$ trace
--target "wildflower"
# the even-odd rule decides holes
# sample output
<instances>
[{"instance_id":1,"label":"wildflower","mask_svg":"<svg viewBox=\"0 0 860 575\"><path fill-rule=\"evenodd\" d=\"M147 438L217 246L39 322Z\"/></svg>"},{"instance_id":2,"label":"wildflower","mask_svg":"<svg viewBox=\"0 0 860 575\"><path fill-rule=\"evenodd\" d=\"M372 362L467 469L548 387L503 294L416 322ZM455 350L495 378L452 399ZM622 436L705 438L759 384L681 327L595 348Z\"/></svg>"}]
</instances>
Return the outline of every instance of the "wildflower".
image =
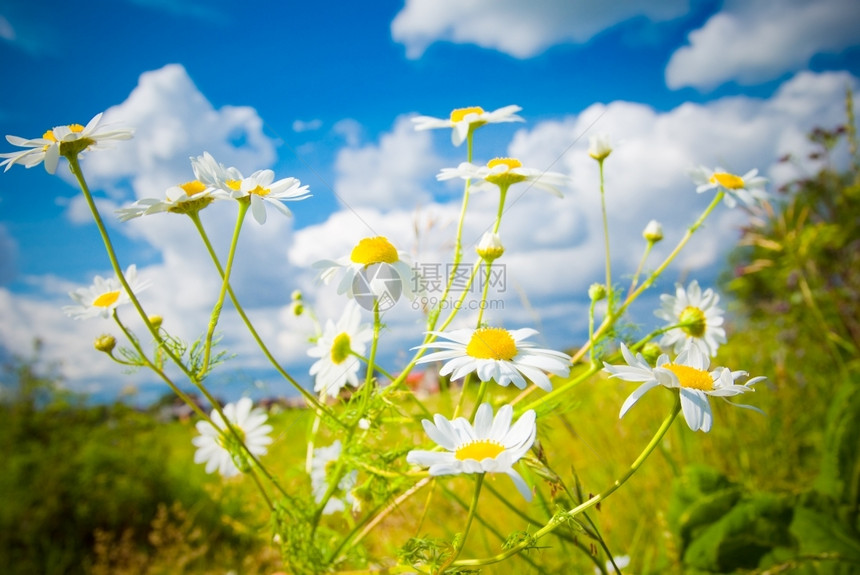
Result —
<instances>
[{"instance_id":1,"label":"wildflower","mask_svg":"<svg viewBox=\"0 0 860 575\"><path fill-rule=\"evenodd\" d=\"M439 128L452 128L452 145L459 146L466 139L470 131L489 123L496 123L524 121L521 117L516 115L522 108L515 105L509 105L487 113L480 107L469 107L456 109L451 112L449 119L442 119L426 116L420 116L412 119L416 130L423 130Z\"/></svg>"},{"instance_id":2,"label":"wildflower","mask_svg":"<svg viewBox=\"0 0 860 575\"><path fill-rule=\"evenodd\" d=\"M307 186L302 186L298 179L290 177L274 181L274 171L266 169L254 172L251 176L244 178L239 182L232 180L227 182L229 188L233 189L233 197L238 199L243 198L248 198L251 205L251 212L255 220L260 224L264 224L266 220L265 202L271 204L283 214L287 216L291 215L290 210L281 202L302 200L310 197Z\"/></svg>"},{"instance_id":3,"label":"wildflower","mask_svg":"<svg viewBox=\"0 0 860 575\"><path fill-rule=\"evenodd\" d=\"M80 288L68 294L79 305L63 306L63 313L75 319L85 319L98 316L109 318L118 306L131 300L119 280L114 277L106 279L100 276L96 276L92 285L86 288ZM149 286L149 282L138 280L137 275L136 265L132 264L127 269L124 275L130 287L135 294L144 290Z\"/></svg>"},{"instance_id":4,"label":"wildflower","mask_svg":"<svg viewBox=\"0 0 860 575\"><path fill-rule=\"evenodd\" d=\"M383 308L383 302L397 299L402 291L411 295L411 280L412 270L406 259L406 255L396 249L386 237L378 236L363 239L353 247L349 256L334 260L325 260L315 263L314 267L322 270L320 277L327 285L341 268L346 271L337 288L337 294L344 294L355 299L357 287L360 293L370 292ZM367 271L372 266L385 269L385 273L378 273L378 269Z\"/></svg>"},{"instance_id":5,"label":"wildflower","mask_svg":"<svg viewBox=\"0 0 860 575\"><path fill-rule=\"evenodd\" d=\"M370 326L361 324L361 316L359 306L353 301L349 301L342 316L336 324L330 319L326 323L323 334L318 339L315 347L307 351L310 357L320 358L310 367L310 375L316 378L314 389L325 396L336 396L345 385L349 384L356 388L359 384L357 373L360 367L360 362L356 355L364 355L367 343L372 339L372 330Z\"/></svg>"},{"instance_id":6,"label":"wildflower","mask_svg":"<svg viewBox=\"0 0 860 575\"><path fill-rule=\"evenodd\" d=\"M643 382L624 402L619 413L619 419L649 390L660 385L672 389L679 389L682 410L686 421L691 430L709 432L712 425L712 414L708 396L726 397L754 391L751 386L766 378L762 377L751 378L743 386L733 383L739 378L749 376L745 371L732 371L723 367L718 367L708 372L710 359L696 347L691 347L681 352L672 363L664 353L657 360L656 366L652 369L641 354L634 356L622 342L621 350L627 365L611 365L604 362L605 369L614 377L627 381ZM739 407L761 411L751 406L726 402Z\"/></svg>"},{"instance_id":7,"label":"wildflower","mask_svg":"<svg viewBox=\"0 0 860 575\"><path fill-rule=\"evenodd\" d=\"M484 260L488 262L493 262L504 254L504 248L501 242L500 236L496 233L487 230L483 235L476 248L477 254Z\"/></svg>"},{"instance_id":8,"label":"wildflower","mask_svg":"<svg viewBox=\"0 0 860 575\"><path fill-rule=\"evenodd\" d=\"M741 176L734 175L718 167L713 170L701 166L692 170L690 174L697 187L696 192L701 193L713 189L721 189L725 191L724 202L729 208L734 208L739 200L748 206L753 206L756 202L768 199L768 195L764 189L767 179L762 177L757 177L758 170L754 169Z\"/></svg>"},{"instance_id":9,"label":"wildflower","mask_svg":"<svg viewBox=\"0 0 860 575\"><path fill-rule=\"evenodd\" d=\"M198 180L194 180L166 189L164 201L151 198L146 198L138 200L128 207L119 209L115 211L121 221L127 221L134 218L155 213L166 212L189 214L197 213L217 199L222 199L230 197L226 192L208 186Z\"/></svg>"},{"instance_id":10,"label":"wildflower","mask_svg":"<svg viewBox=\"0 0 860 575\"><path fill-rule=\"evenodd\" d=\"M664 239L662 225L656 220L650 220L643 231L643 238L650 243L656 243Z\"/></svg>"},{"instance_id":11,"label":"wildflower","mask_svg":"<svg viewBox=\"0 0 860 575\"><path fill-rule=\"evenodd\" d=\"M495 158L482 167L466 162L462 163L456 168L444 168L437 176L437 180L442 181L459 177L463 179L483 180L472 184L472 189L476 191L492 189L496 186L506 190L510 185L521 182L527 182L534 186L545 190L557 196L562 197L558 187L569 185L571 181L569 177L557 172L550 172L529 168L524 168L519 160L514 158Z\"/></svg>"},{"instance_id":12,"label":"wildflower","mask_svg":"<svg viewBox=\"0 0 860 575\"><path fill-rule=\"evenodd\" d=\"M531 490L524 480L512 466L527 453L533 444L536 436L535 412L531 410L525 412L512 427L513 408L509 405L502 406L494 417L490 404L484 402L476 412L474 426L462 416L451 421L439 414L434 416L434 421L423 420L422 424L428 437L447 451L412 450L407 455L407 462L414 465L429 466L429 474L434 476L467 473L505 473L511 478L519 491L528 502L532 497Z\"/></svg>"},{"instance_id":13,"label":"wildflower","mask_svg":"<svg viewBox=\"0 0 860 575\"><path fill-rule=\"evenodd\" d=\"M589 138L589 143L588 154L594 159L599 162L601 162L610 155L613 150L610 144L609 136L605 134L598 134Z\"/></svg>"},{"instance_id":14,"label":"wildflower","mask_svg":"<svg viewBox=\"0 0 860 575\"><path fill-rule=\"evenodd\" d=\"M599 283L593 283L588 290L589 299L594 302L602 300L606 298L608 294L605 284Z\"/></svg>"},{"instance_id":15,"label":"wildflower","mask_svg":"<svg viewBox=\"0 0 860 575\"><path fill-rule=\"evenodd\" d=\"M522 341L539 332L529 328L510 331L502 328L486 327L477 329L462 329L449 332L427 332L450 341L434 342L418 346L414 349L438 348L444 350L432 353L420 359L418 364L436 361L446 361L439 373L444 376L450 374L452 379L458 379L475 371L481 381L493 380L503 387L512 383L519 389L525 389L527 378L546 391L551 391L552 387L545 371L562 377L569 374L570 357L562 352L532 347L531 342Z\"/></svg>"},{"instance_id":16,"label":"wildflower","mask_svg":"<svg viewBox=\"0 0 860 575\"><path fill-rule=\"evenodd\" d=\"M103 142L114 140L123 140L130 139L134 131L129 129L106 130L104 126L99 126L103 113L99 113L85 126L78 124L58 126L46 131L41 138L26 139L15 136L7 135L6 139L11 145L28 149L22 151L0 154L5 160L0 162L0 166L6 165L5 171L16 163L31 168L43 162L48 173L54 174L56 170L60 156L72 152L79 153L88 149L105 149Z\"/></svg>"},{"instance_id":17,"label":"wildflower","mask_svg":"<svg viewBox=\"0 0 860 575\"><path fill-rule=\"evenodd\" d=\"M342 449L341 440L336 440L329 446L314 449L310 473L312 489L316 502L321 503L329 487L327 476L327 468L329 464L339 459ZM350 491L355 485L358 471L354 470L342 476L337 487L338 491L344 494L343 499L333 496L329 498L323 510L323 514L330 514L344 511L346 502L353 506L356 501Z\"/></svg>"},{"instance_id":18,"label":"wildflower","mask_svg":"<svg viewBox=\"0 0 860 575\"><path fill-rule=\"evenodd\" d=\"M675 297L664 293L660 297L663 307L654 314L672 325L681 325L664 334L660 341L660 345L677 353L691 346L698 348L702 353L712 357L716 355L719 345L727 342L723 326L723 310L717 306L720 297L710 288L702 292L697 280L693 280L686 289L681 284L677 284Z\"/></svg>"},{"instance_id":19,"label":"wildflower","mask_svg":"<svg viewBox=\"0 0 860 575\"><path fill-rule=\"evenodd\" d=\"M211 421L198 421L196 427L200 435L192 439L192 443L197 447L194 458L195 463L206 463L206 472L211 473L216 470L225 478L236 476L241 472L236 464L237 460L246 466L244 450L230 431L218 411L214 409L211 413ZM256 457L267 454L267 447L273 440L268 434L272 432L272 427L266 423L267 415L259 408L252 409L253 404L250 398L244 397L235 403L229 403L223 407L224 416L238 433L250 453Z\"/></svg>"}]
</instances>

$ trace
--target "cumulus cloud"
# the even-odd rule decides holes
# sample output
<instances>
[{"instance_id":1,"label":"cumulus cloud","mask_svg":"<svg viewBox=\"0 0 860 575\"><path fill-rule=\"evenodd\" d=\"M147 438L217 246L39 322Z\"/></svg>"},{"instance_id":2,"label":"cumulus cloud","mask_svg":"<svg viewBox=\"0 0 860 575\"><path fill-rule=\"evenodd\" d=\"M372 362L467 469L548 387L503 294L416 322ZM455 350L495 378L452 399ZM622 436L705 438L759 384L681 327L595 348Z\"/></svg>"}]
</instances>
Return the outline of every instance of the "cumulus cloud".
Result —
<instances>
[{"instance_id":1,"label":"cumulus cloud","mask_svg":"<svg viewBox=\"0 0 860 575\"><path fill-rule=\"evenodd\" d=\"M636 17L644 17L653 21L663 21L678 17L688 11L688 0L617 0L613 2L595 2L588 0L547 0L535 3L525 3L519 0L408 0L391 24L392 37L405 45L408 58L419 58L429 45L437 41L474 44L486 48L498 50L518 58L528 58L536 55L553 45L565 43L585 43L600 32L620 23Z\"/></svg>"},{"instance_id":2,"label":"cumulus cloud","mask_svg":"<svg viewBox=\"0 0 860 575\"><path fill-rule=\"evenodd\" d=\"M416 132L407 116L396 120L392 131L381 136L378 145L371 144L361 147L345 147L338 154L335 166L337 173L335 189L341 199L349 206L383 206L392 207L413 206L428 199L429 195L422 182L437 172L440 161L433 152L431 135L427 132Z\"/></svg>"},{"instance_id":3,"label":"cumulus cloud","mask_svg":"<svg viewBox=\"0 0 860 575\"><path fill-rule=\"evenodd\" d=\"M848 47L860 45L860 6L853 0L734 0L726 3L723 10L713 16L699 29L689 33L689 44L677 50L672 56L665 73L667 85L671 88L691 86L701 89L710 89L730 80L743 85L755 85L778 77L784 73L804 68L815 54L837 53Z\"/></svg>"},{"instance_id":4,"label":"cumulus cloud","mask_svg":"<svg viewBox=\"0 0 860 575\"><path fill-rule=\"evenodd\" d=\"M788 152L803 154L804 136L814 125L834 126L844 121L842 104L846 84L858 85L848 74L801 74L784 84L770 100L736 96L702 104L686 104L662 113L644 105L628 102L593 105L576 116L546 121L518 130L506 153L521 160L525 166L562 172L573 176L573 185L562 200L519 184L510 189L500 233L507 252L499 263L506 265L506 290L490 297L503 302L504 310L488 310L483 319L512 327L537 326L554 346L576 345L586 330L587 290L590 283L604 281L604 257L597 164L587 154L588 136L598 132L610 133L615 150L606 161L606 186L614 280L620 287L628 284L646 245L640 234L651 218L663 222L666 240L657 245L645 267L652 270L666 256L712 199L712 194L697 194L687 172L694 165L722 166L739 174L756 167L772 180L773 190L792 175L776 160ZM345 256L362 236L384 235L411 253L416 266L449 262L459 202L437 200L418 211L365 208L334 213L324 223L296 231L289 258L301 268L315 261ZM719 206L655 288L633 312L637 321L653 322L652 311L658 292L671 290L672 278L697 277L703 284L712 285L728 251L733 247L746 216L742 210ZM463 236L465 262L475 262L474 245L493 222L499 195L477 192L471 199ZM387 314L385 322L395 346L405 355L421 328L421 316L400 303ZM314 292L322 310L335 316L340 304L334 286L317 287ZM477 314L466 310L457 325L473 325ZM433 226L415 226L416 221L434 222Z\"/></svg>"},{"instance_id":5,"label":"cumulus cloud","mask_svg":"<svg viewBox=\"0 0 860 575\"><path fill-rule=\"evenodd\" d=\"M293 131L298 133L302 132L318 130L322 125L322 120L318 119L314 119L307 121L299 120L295 120L292 125Z\"/></svg>"}]
</instances>

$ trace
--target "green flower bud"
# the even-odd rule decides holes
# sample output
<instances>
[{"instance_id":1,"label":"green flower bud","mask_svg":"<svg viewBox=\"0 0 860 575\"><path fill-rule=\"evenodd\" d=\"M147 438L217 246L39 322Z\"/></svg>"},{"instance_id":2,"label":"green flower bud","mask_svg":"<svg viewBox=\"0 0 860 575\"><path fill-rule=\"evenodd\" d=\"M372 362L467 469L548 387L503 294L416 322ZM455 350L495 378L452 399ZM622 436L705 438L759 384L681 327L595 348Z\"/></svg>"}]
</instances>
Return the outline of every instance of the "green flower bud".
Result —
<instances>
[{"instance_id":1,"label":"green flower bud","mask_svg":"<svg viewBox=\"0 0 860 575\"><path fill-rule=\"evenodd\" d=\"M105 334L98 337L94 342L94 348L99 351L110 354L116 346L116 340L113 336L108 334Z\"/></svg>"},{"instance_id":2,"label":"green flower bud","mask_svg":"<svg viewBox=\"0 0 860 575\"><path fill-rule=\"evenodd\" d=\"M593 283L589 288L588 292L589 298L593 301L599 301L607 297L607 293L606 286L600 283Z\"/></svg>"}]
</instances>

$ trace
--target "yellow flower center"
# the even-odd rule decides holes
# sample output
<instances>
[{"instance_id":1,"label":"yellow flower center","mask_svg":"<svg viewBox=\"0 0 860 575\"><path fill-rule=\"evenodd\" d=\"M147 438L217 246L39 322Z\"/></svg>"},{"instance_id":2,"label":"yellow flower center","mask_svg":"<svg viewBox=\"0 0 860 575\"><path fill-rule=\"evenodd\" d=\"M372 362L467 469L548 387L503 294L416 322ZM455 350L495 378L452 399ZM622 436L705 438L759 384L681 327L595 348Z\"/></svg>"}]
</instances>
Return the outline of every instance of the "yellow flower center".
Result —
<instances>
[{"instance_id":1,"label":"yellow flower center","mask_svg":"<svg viewBox=\"0 0 860 575\"><path fill-rule=\"evenodd\" d=\"M477 359L511 360L517 355L517 348L514 340L508 331L502 328L481 328L474 332L466 348L467 355Z\"/></svg>"},{"instance_id":2,"label":"yellow flower center","mask_svg":"<svg viewBox=\"0 0 860 575\"><path fill-rule=\"evenodd\" d=\"M507 166L506 172L507 171L513 168L517 168L522 167L522 163L518 159L512 158L504 158L500 157L489 161L487 166L492 169L496 166L501 165Z\"/></svg>"},{"instance_id":3,"label":"yellow flower center","mask_svg":"<svg viewBox=\"0 0 860 575\"><path fill-rule=\"evenodd\" d=\"M68 126L69 130L74 133L78 133L83 132L85 126L78 124L72 124ZM42 137L53 142L57 142L56 136L54 134L52 129L45 132Z\"/></svg>"},{"instance_id":4,"label":"yellow flower center","mask_svg":"<svg viewBox=\"0 0 860 575\"><path fill-rule=\"evenodd\" d=\"M488 439L482 439L473 441L459 447L455 453L455 458L461 461L469 459L480 461L489 458L495 458L504 451L504 446L498 442Z\"/></svg>"},{"instance_id":5,"label":"yellow flower center","mask_svg":"<svg viewBox=\"0 0 860 575\"><path fill-rule=\"evenodd\" d=\"M351 352L351 343L349 334L344 332L337 335L335 338L331 348L331 358L334 364L341 364L348 357Z\"/></svg>"},{"instance_id":6,"label":"yellow flower center","mask_svg":"<svg viewBox=\"0 0 860 575\"><path fill-rule=\"evenodd\" d=\"M396 249L385 237L379 236L371 238L364 238L351 250L350 259L355 263L365 265L365 266L378 263L385 263L392 264L399 261L399 257Z\"/></svg>"},{"instance_id":7,"label":"yellow flower center","mask_svg":"<svg viewBox=\"0 0 860 575\"><path fill-rule=\"evenodd\" d=\"M687 306L681 313L679 317L679 323L682 324L682 330L689 335L693 337L700 338L704 336L706 328L706 320L704 312L699 308L692 306Z\"/></svg>"},{"instance_id":8,"label":"yellow flower center","mask_svg":"<svg viewBox=\"0 0 860 575\"><path fill-rule=\"evenodd\" d=\"M718 184L728 189L733 190L743 189L745 185L743 178L733 174L722 172L712 174L709 181L714 184Z\"/></svg>"},{"instance_id":9,"label":"yellow flower center","mask_svg":"<svg viewBox=\"0 0 860 575\"><path fill-rule=\"evenodd\" d=\"M249 194L254 194L263 197L267 196L271 191L270 189L266 188L264 188L258 185L258 186L254 188L255 189L249 191Z\"/></svg>"},{"instance_id":10,"label":"yellow flower center","mask_svg":"<svg viewBox=\"0 0 860 575\"><path fill-rule=\"evenodd\" d=\"M195 180L179 185L186 193L189 197L202 192L206 190L206 185L201 182L197 180Z\"/></svg>"},{"instance_id":11,"label":"yellow flower center","mask_svg":"<svg viewBox=\"0 0 860 575\"><path fill-rule=\"evenodd\" d=\"M116 303L119 298L121 292L118 290L112 291L101 294L97 297L95 299L92 303L93 306L106 308Z\"/></svg>"},{"instance_id":12,"label":"yellow flower center","mask_svg":"<svg viewBox=\"0 0 860 575\"><path fill-rule=\"evenodd\" d=\"M469 107L461 108L456 109L451 112L450 117L451 122L456 123L462 121L466 115L471 114L483 114L484 112L483 108L477 106L473 107Z\"/></svg>"},{"instance_id":13,"label":"yellow flower center","mask_svg":"<svg viewBox=\"0 0 860 575\"><path fill-rule=\"evenodd\" d=\"M673 364L667 364L662 366L674 373L677 377L682 387L690 388L705 391L712 391L714 388L713 383L713 379L710 374L706 371L695 368L689 366Z\"/></svg>"},{"instance_id":14,"label":"yellow flower center","mask_svg":"<svg viewBox=\"0 0 860 575\"><path fill-rule=\"evenodd\" d=\"M504 171L488 175L485 180L498 186L506 190L510 185L527 180L526 175L511 173L511 169L523 167L521 162L514 158L496 158L487 163L487 167L491 169L497 166L505 166Z\"/></svg>"},{"instance_id":15,"label":"yellow flower center","mask_svg":"<svg viewBox=\"0 0 860 575\"><path fill-rule=\"evenodd\" d=\"M229 188L235 191L239 191L241 187L241 181L235 180L226 180L225 183Z\"/></svg>"}]
</instances>

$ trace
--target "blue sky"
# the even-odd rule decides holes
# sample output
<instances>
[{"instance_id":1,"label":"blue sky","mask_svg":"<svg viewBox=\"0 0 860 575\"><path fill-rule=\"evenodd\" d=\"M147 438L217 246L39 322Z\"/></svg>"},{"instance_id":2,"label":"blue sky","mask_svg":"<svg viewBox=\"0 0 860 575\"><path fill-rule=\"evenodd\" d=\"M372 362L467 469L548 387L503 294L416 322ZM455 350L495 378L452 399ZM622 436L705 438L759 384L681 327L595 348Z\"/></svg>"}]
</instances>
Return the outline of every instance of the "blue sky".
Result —
<instances>
[{"instance_id":1,"label":"blue sky","mask_svg":"<svg viewBox=\"0 0 860 575\"><path fill-rule=\"evenodd\" d=\"M168 186L191 179L187 157L207 151L246 172L271 167L279 177L295 176L310 187L313 199L291 204L292 220L272 212L265 227L250 221L241 241L235 286L284 363L307 382L309 322L288 315L289 292L302 288L323 319L336 318L344 304L331 287L314 284L313 261L343 256L362 237L383 232L421 262L445 262L461 189L435 181L434 174L463 160L464 149L451 147L448 132L414 132L408 117L421 114L443 117L456 107L521 105L526 123L490 126L477 133L476 162L511 154L532 167L565 172L576 182L561 201L533 189L517 200L503 224L509 280L504 312L490 319L507 327L537 327L543 344L558 348L578 345L585 328L585 290L603 274L595 166L585 153L589 134L609 133L617 149L607 162L607 186L617 278L634 270L642 249L640 232L650 218L662 220L667 238L654 256L665 254L708 200L696 194L685 172L692 165L723 166L740 174L757 167L774 185L816 167L805 158L805 133L814 126L832 127L843 121L843 92L860 74L860 7L854 0L620 1L415 0L366 2L307 2L120 0L76 2L0 0L0 67L7 87L0 92L0 133L34 138L55 124L84 123L101 110L111 122L135 127L137 137L108 151L88 154L82 165L107 214L141 197L159 197ZM109 272L98 236L67 173L15 167L0 176L0 352L26 355L34 337L42 339L47 359L56 360L70 387L109 397L131 382L147 400L163 391L145 374L127 375L91 350L91 338L112 327L99 319L76 323L60 312L69 291ZM193 339L204 328L214 282L188 223L163 215L110 226L125 266L134 262L154 284L143 301L163 314L181 336ZM720 209L633 317L648 323L658 295L681 277L712 285L745 217L740 210ZM223 371L221 395L284 392L228 312L224 319L225 342L240 355ZM385 360L394 365L418 335L418 318L406 307L390 314ZM494 198L476 196L467 226L467 241L476 241L495 209ZM230 210L220 208L205 216L211 228L232 227ZM792 164L776 163L787 152L799 159Z\"/></svg>"}]
</instances>

